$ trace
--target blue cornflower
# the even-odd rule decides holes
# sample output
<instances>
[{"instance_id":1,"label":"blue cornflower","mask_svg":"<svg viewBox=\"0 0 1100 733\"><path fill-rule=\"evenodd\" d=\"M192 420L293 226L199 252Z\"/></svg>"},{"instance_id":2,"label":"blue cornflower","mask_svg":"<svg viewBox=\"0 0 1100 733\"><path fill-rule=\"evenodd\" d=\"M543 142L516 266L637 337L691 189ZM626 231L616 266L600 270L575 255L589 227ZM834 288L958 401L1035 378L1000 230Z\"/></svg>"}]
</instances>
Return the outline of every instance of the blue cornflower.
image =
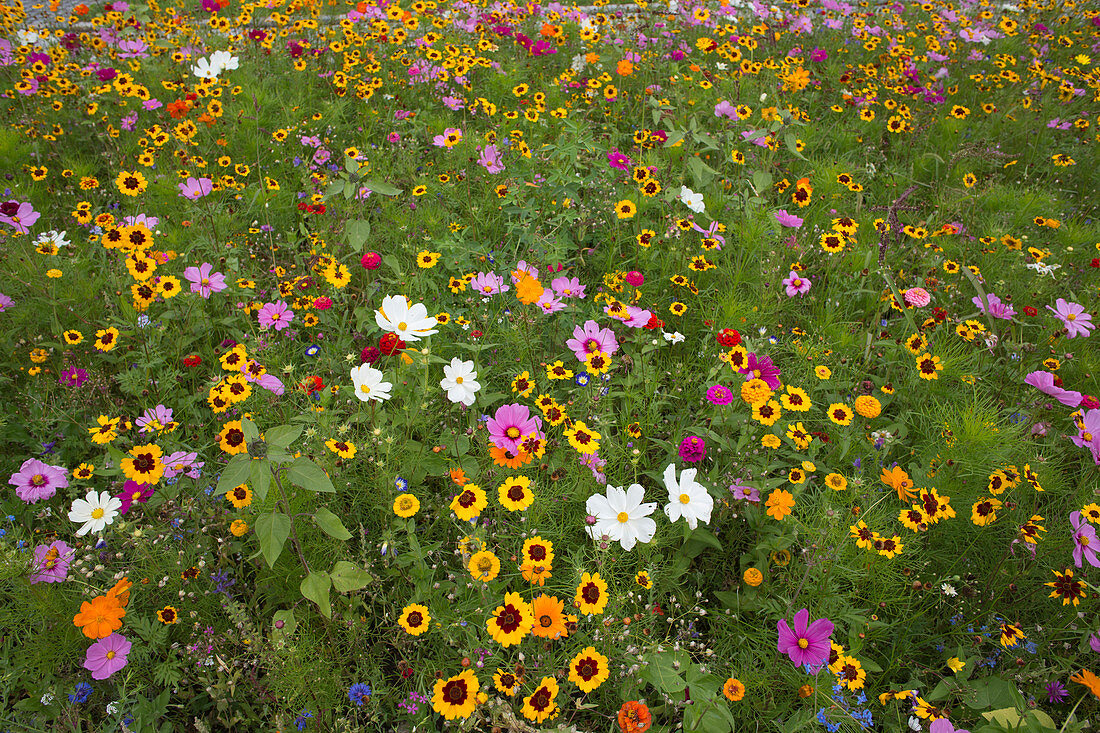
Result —
<instances>
[{"instance_id":1,"label":"blue cornflower","mask_svg":"<svg viewBox=\"0 0 1100 733\"><path fill-rule=\"evenodd\" d=\"M304 730L308 724L308 720L314 718L314 714L308 710L303 710L297 717L294 722L298 731Z\"/></svg>"},{"instance_id":2,"label":"blue cornflower","mask_svg":"<svg viewBox=\"0 0 1100 733\"><path fill-rule=\"evenodd\" d=\"M305 356L312 357L316 355L320 352L320 345L313 344L305 350Z\"/></svg>"},{"instance_id":3,"label":"blue cornflower","mask_svg":"<svg viewBox=\"0 0 1100 733\"><path fill-rule=\"evenodd\" d=\"M84 682L80 682L75 685L74 693L69 695L68 696L69 701L76 704L81 704L87 702L93 690L92 686L88 683Z\"/></svg>"},{"instance_id":4,"label":"blue cornflower","mask_svg":"<svg viewBox=\"0 0 1100 733\"><path fill-rule=\"evenodd\" d=\"M404 478L399 476L395 480L395 486L398 490L403 492L407 490L409 485L408 481Z\"/></svg>"},{"instance_id":5,"label":"blue cornflower","mask_svg":"<svg viewBox=\"0 0 1100 733\"><path fill-rule=\"evenodd\" d=\"M348 694L350 701L361 707L364 703L368 701L372 693L371 687L364 683L354 683L349 689Z\"/></svg>"},{"instance_id":6,"label":"blue cornflower","mask_svg":"<svg viewBox=\"0 0 1100 733\"><path fill-rule=\"evenodd\" d=\"M590 376L587 372L581 371L576 374L574 378L575 383L579 386L587 386L590 380Z\"/></svg>"}]
</instances>

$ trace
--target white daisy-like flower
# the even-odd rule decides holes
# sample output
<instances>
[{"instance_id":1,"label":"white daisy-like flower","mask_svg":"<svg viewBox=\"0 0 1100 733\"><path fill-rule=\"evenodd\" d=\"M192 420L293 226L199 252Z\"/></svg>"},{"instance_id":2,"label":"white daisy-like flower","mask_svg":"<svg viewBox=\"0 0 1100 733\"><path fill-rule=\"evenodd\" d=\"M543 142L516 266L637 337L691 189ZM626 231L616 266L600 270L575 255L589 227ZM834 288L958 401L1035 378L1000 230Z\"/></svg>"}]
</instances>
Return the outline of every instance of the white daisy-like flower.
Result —
<instances>
[{"instance_id":1,"label":"white daisy-like flower","mask_svg":"<svg viewBox=\"0 0 1100 733\"><path fill-rule=\"evenodd\" d=\"M694 192L686 186L682 186L679 198L689 209L696 213L703 213L705 209L703 194Z\"/></svg>"},{"instance_id":2,"label":"white daisy-like flower","mask_svg":"<svg viewBox=\"0 0 1100 733\"><path fill-rule=\"evenodd\" d=\"M474 368L474 361L464 361L454 356L449 365L444 365L444 378L440 383L440 387L446 391L448 399L454 403L461 403L468 407L474 403L476 394L482 386L476 380L478 375Z\"/></svg>"},{"instance_id":3,"label":"white daisy-like flower","mask_svg":"<svg viewBox=\"0 0 1100 733\"><path fill-rule=\"evenodd\" d=\"M410 306L409 302L405 296L397 295L384 298L381 306L376 312L376 324L385 331L394 333L401 339L407 342L415 342L426 336L437 333L433 327L438 323L434 317L427 316L427 307L420 303Z\"/></svg>"},{"instance_id":4,"label":"white daisy-like flower","mask_svg":"<svg viewBox=\"0 0 1100 733\"><path fill-rule=\"evenodd\" d=\"M657 523L649 516L658 507L656 503L643 503L644 495L644 488L637 484L632 484L625 491L622 487L608 486L605 494L595 494L589 497L586 503L586 511L597 520L586 529L593 539L599 540L605 534L610 540L619 542L625 551L631 550L637 542L648 543L654 538Z\"/></svg>"},{"instance_id":5,"label":"white daisy-like flower","mask_svg":"<svg viewBox=\"0 0 1100 733\"><path fill-rule=\"evenodd\" d=\"M217 78L220 71L219 68L203 56L191 68L193 74L200 79L208 79L212 80Z\"/></svg>"},{"instance_id":6,"label":"white daisy-like flower","mask_svg":"<svg viewBox=\"0 0 1100 733\"><path fill-rule=\"evenodd\" d=\"M694 481L698 469L692 468L684 469L677 481L675 464L669 464L664 471L664 482L669 494L669 501L664 510L670 521L674 522L683 517L687 522L689 527L694 530L701 520L704 524L709 523L713 507L713 499L706 487Z\"/></svg>"},{"instance_id":7,"label":"white daisy-like flower","mask_svg":"<svg viewBox=\"0 0 1100 733\"><path fill-rule=\"evenodd\" d=\"M77 536L83 536L91 532L102 532L106 526L112 524L122 505L121 499L114 497L107 491L97 493L93 489L87 493L85 499L74 499L67 517L72 521L83 525L76 531Z\"/></svg>"},{"instance_id":8,"label":"white daisy-like flower","mask_svg":"<svg viewBox=\"0 0 1100 733\"><path fill-rule=\"evenodd\" d=\"M363 402L376 401L382 402L391 398L392 383L383 381L384 376L382 371L375 369L369 365L364 364L350 370L350 375L353 383L356 396Z\"/></svg>"}]
</instances>

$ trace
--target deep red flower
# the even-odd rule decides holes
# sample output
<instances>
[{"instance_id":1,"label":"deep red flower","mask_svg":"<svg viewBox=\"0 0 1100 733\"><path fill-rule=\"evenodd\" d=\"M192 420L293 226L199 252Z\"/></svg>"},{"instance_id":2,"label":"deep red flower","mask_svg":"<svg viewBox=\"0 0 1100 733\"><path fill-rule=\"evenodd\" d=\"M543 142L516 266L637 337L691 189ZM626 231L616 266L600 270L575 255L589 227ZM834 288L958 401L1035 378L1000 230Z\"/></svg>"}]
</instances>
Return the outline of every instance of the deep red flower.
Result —
<instances>
[{"instance_id":1,"label":"deep red flower","mask_svg":"<svg viewBox=\"0 0 1100 733\"><path fill-rule=\"evenodd\" d=\"M369 270L373 270L378 268L382 261L381 256L376 252L371 251L364 254L362 257L360 262L362 267Z\"/></svg>"},{"instance_id":2,"label":"deep red flower","mask_svg":"<svg viewBox=\"0 0 1100 733\"><path fill-rule=\"evenodd\" d=\"M399 338L396 334L390 333L386 333L380 338L379 345L379 349L381 353L388 356L392 355L406 346L405 342Z\"/></svg>"},{"instance_id":3,"label":"deep red flower","mask_svg":"<svg viewBox=\"0 0 1100 733\"><path fill-rule=\"evenodd\" d=\"M937 306L933 308L933 317L939 324L945 321L947 317L947 313L945 309Z\"/></svg>"},{"instance_id":4,"label":"deep red flower","mask_svg":"<svg viewBox=\"0 0 1100 733\"><path fill-rule=\"evenodd\" d=\"M1030 317L1034 317L1038 315L1038 312L1036 308L1031 306L1025 306L1023 310L1025 315Z\"/></svg>"},{"instance_id":5,"label":"deep red flower","mask_svg":"<svg viewBox=\"0 0 1100 733\"><path fill-rule=\"evenodd\" d=\"M742 344L742 338L740 334L736 329L724 328L719 333L716 338L719 344L727 348L732 348Z\"/></svg>"},{"instance_id":6,"label":"deep red flower","mask_svg":"<svg viewBox=\"0 0 1100 733\"><path fill-rule=\"evenodd\" d=\"M362 364L374 364L378 359L380 355L380 352L378 348L373 346L368 346L363 349L361 353L360 358Z\"/></svg>"},{"instance_id":7,"label":"deep red flower","mask_svg":"<svg viewBox=\"0 0 1100 733\"><path fill-rule=\"evenodd\" d=\"M319 391L324 388L323 380L318 376L312 375L307 377L304 381L300 383L299 387L310 396L315 392Z\"/></svg>"},{"instance_id":8,"label":"deep red flower","mask_svg":"<svg viewBox=\"0 0 1100 733\"><path fill-rule=\"evenodd\" d=\"M649 321L645 324L644 328L648 330L652 330L664 327L664 323L662 319L658 318L655 314L651 314Z\"/></svg>"},{"instance_id":9,"label":"deep red flower","mask_svg":"<svg viewBox=\"0 0 1100 733\"><path fill-rule=\"evenodd\" d=\"M185 357L183 361L184 366L189 367L195 367L199 366L203 362L200 356L196 354L192 354Z\"/></svg>"},{"instance_id":10,"label":"deep red flower","mask_svg":"<svg viewBox=\"0 0 1100 733\"><path fill-rule=\"evenodd\" d=\"M1100 258L1093 258L1090 263L1091 267L1096 268L1100 268Z\"/></svg>"}]
</instances>

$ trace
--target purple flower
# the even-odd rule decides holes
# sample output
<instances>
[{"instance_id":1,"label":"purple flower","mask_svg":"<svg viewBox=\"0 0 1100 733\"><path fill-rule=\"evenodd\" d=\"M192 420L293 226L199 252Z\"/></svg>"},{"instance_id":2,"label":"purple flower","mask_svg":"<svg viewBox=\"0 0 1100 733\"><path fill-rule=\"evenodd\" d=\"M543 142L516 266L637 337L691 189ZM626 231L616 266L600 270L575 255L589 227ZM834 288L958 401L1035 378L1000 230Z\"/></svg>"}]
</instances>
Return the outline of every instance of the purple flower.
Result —
<instances>
[{"instance_id":1,"label":"purple flower","mask_svg":"<svg viewBox=\"0 0 1100 733\"><path fill-rule=\"evenodd\" d=\"M1055 385L1055 376L1048 372L1040 370L1029 373L1024 379L1025 383L1036 388L1045 394L1052 397L1067 406L1075 408L1080 405L1083 395L1079 392L1066 390Z\"/></svg>"},{"instance_id":2,"label":"purple flower","mask_svg":"<svg viewBox=\"0 0 1100 733\"><path fill-rule=\"evenodd\" d=\"M988 311L979 296L975 296L972 301L979 310L981 312L995 318L1007 320L1011 319L1016 313L1010 304L1003 303L998 296L991 294L987 294L986 298L988 302Z\"/></svg>"},{"instance_id":3,"label":"purple flower","mask_svg":"<svg viewBox=\"0 0 1100 733\"><path fill-rule=\"evenodd\" d=\"M486 169L489 174L497 174L505 170L500 153L495 145L487 145L482 150L479 156L478 163Z\"/></svg>"},{"instance_id":4,"label":"purple flower","mask_svg":"<svg viewBox=\"0 0 1100 733\"><path fill-rule=\"evenodd\" d=\"M163 404L159 404L154 408L147 409L142 416L136 419L135 423L139 428L141 433L161 432L170 428L173 424L173 410L164 406Z\"/></svg>"},{"instance_id":5,"label":"purple flower","mask_svg":"<svg viewBox=\"0 0 1100 733\"><path fill-rule=\"evenodd\" d=\"M1076 568L1083 568L1083 560L1087 560L1092 567L1100 567L1100 560L1097 556L1097 549L1100 545L1100 541L1097 537L1095 529L1086 521L1082 519L1081 511L1071 513L1070 518L1074 531L1073 535L1075 546L1073 555Z\"/></svg>"},{"instance_id":6,"label":"purple flower","mask_svg":"<svg viewBox=\"0 0 1100 733\"><path fill-rule=\"evenodd\" d=\"M205 462L197 461L198 452L177 451L162 459L165 468L163 478L172 479L184 473L192 478L199 478Z\"/></svg>"},{"instance_id":7,"label":"purple flower","mask_svg":"<svg viewBox=\"0 0 1100 733\"><path fill-rule=\"evenodd\" d=\"M795 614L793 630L788 624L786 619L782 619L777 623L778 635L778 651L787 654L794 663L800 667L805 664L820 665L827 661L831 650L829 639L834 629L833 623L827 619L818 619L809 624L809 610L804 608Z\"/></svg>"},{"instance_id":8,"label":"purple flower","mask_svg":"<svg viewBox=\"0 0 1100 733\"><path fill-rule=\"evenodd\" d=\"M759 491L754 487L733 484L728 487L735 500L741 500L759 504L760 498Z\"/></svg>"},{"instance_id":9,"label":"purple flower","mask_svg":"<svg viewBox=\"0 0 1100 733\"><path fill-rule=\"evenodd\" d=\"M9 484L14 485L17 496L26 503L32 504L41 500L53 498L58 488L65 488L69 486L66 469L60 466L52 466L34 458L26 460L17 472L9 478Z\"/></svg>"},{"instance_id":10,"label":"purple flower","mask_svg":"<svg viewBox=\"0 0 1100 733\"><path fill-rule=\"evenodd\" d=\"M551 281L551 287L556 294L562 298L576 298L583 299L585 296L585 285L581 284L578 278L572 277L560 276Z\"/></svg>"},{"instance_id":11,"label":"purple flower","mask_svg":"<svg viewBox=\"0 0 1100 733\"><path fill-rule=\"evenodd\" d=\"M1070 436L1072 442L1079 447L1086 447L1093 451L1094 455L1100 450L1100 410L1087 410L1081 419L1076 423L1079 431L1078 436Z\"/></svg>"},{"instance_id":12,"label":"purple flower","mask_svg":"<svg viewBox=\"0 0 1100 733\"><path fill-rule=\"evenodd\" d=\"M118 511L122 514L126 514L134 503L145 503L155 494L155 489L150 484L140 483L128 479L125 483L121 491L116 497L122 501L122 505Z\"/></svg>"},{"instance_id":13,"label":"purple flower","mask_svg":"<svg viewBox=\"0 0 1100 733\"><path fill-rule=\"evenodd\" d=\"M813 62L822 62L828 59L828 52L821 48L815 47L810 55L810 60Z\"/></svg>"},{"instance_id":14,"label":"purple flower","mask_svg":"<svg viewBox=\"0 0 1100 733\"><path fill-rule=\"evenodd\" d=\"M281 300L274 303L266 303L258 313L258 321L261 328L266 329L272 327L277 331L281 331L289 326L294 317L294 313L284 301Z\"/></svg>"},{"instance_id":15,"label":"purple flower","mask_svg":"<svg viewBox=\"0 0 1100 733\"><path fill-rule=\"evenodd\" d=\"M19 234L23 234L29 232L29 227L39 219L40 213L35 211L32 204L28 202L19 203L13 200L0 204L0 222L7 224L15 228Z\"/></svg>"},{"instance_id":16,"label":"purple flower","mask_svg":"<svg viewBox=\"0 0 1100 733\"><path fill-rule=\"evenodd\" d=\"M536 304L544 313L548 315L565 309L565 303L554 295L553 291L549 290L545 290Z\"/></svg>"},{"instance_id":17,"label":"purple flower","mask_svg":"<svg viewBox=\"0 0 1100 733\"><path fill-rule=\"evenodd\" d=\"M781 282L785 286L788 297L794 297L797 295L803 295L810 290L811 284L809 280L801 277L798 272L791 270L788 278Z\"/></svg>"},{"instance_id":18,"label":"purple flower","mask_svg":"<svg viewBox=\"0 0 1100 733\"><path fill-rule=\"evenodd\" d=\"M930 733L970 733L968 730L955 728L953 724L946 718L941 718L932 722L929 729Z\"/></svg>"},{"instance_id":19,"label":"purple flower","mask_svg":"<svg viewBox=\"0 0 1100 733\"><path fill-rule=\"evenodd\" d=\"M745 375L746 380L757 378L766 382L770 388L774 390L779 389L781 383L779 379L781 372L768 356L759 357L752 351L747 357L745 365L738 371Z\"/></svg>"},{"instance_id":20,"label":"purple flower","mask_svg":"<svg viewBox=\"0 0 1100 733\"><path fill-rule=\"evenodd\" d=\"M74 550L61 540L57 540L48 545L43 544L36 547L34 554L34 571L28 580L32 585L41 582L49 583L66 581L68 569L74 554Z\"/></svg>"},{"instance_id":21,"label":"purple flower","mask_svg":"<svg viewBox=\"0 0 1100 733\"><path fill-rule=\"evenodd\" d=\"M679 447L679 457L686 462L697 462L703 460L706 454L706 444L703 438L696 436L689 436L684 438Z\"/></svg>"},{"instance_id":22,"label":"purple flower","mask_svg":"<svg viewBox=\"0 0 1100 733\"><path fill-rule=\"evenodd\" d=\"M1077 303L1069 302L1062 298L1058 298L1056 302L1056 308L1046 307L1060 319L1068 332L1066 337L1073 338L1080 336L1087 337L1095 326L1091 321L1091 315L1084 311L1084 307Z\"/></svg>"},{"instance_id":23,"label":"purple flower","mask_svg":"<svg viewBox=\"0 0 1100 733\"><path fill-rule=\"evenodd\" d=\"M127 657L132 645L125 637L117 633L112 633L111 635L94 643L87 651L87 655L83 667L91 671L93 679L100 680L105 680L127 665Z\"/></svg>"},{"instance_id":24,"label":"purple flower","mask_svg":"<svg viewBox=\"0 0 1100 733\"><path fill-rule=\"evenodd\" d=\"M209 263L204 263L198 267L191 266L184 269L184 276L191 284L191 292L201 294L204 299L208 299L212 293L221 292L228 287L225 283L224 274L217 272L212 272L214 266Z\"/></svg>"},{"instance_id":25,"label":"purple flower","mask_svg":"<svg viewBox=\"0 0 1100 733\"><path fill-rule=\"evenodd\" d=\"M525 437L539 432L542 422L540 418L531 416L528 406L517 403L512 403L500 407L488 421L487 426L493 444L500 449L508 451L513 454L518 454L520 444Z\"/></svg>"},{"instance_id":26,"label":"purple flower","mask_svg":"<svg viewBox=\"0 0 1100 733\"><path fill-rule=\"evenodd\" d=\"M584 362L589 354L599 351L609 355L616 353L619 347L615 334L611 329L601 328L598 323L589 319L583 326L575 326L573 333L573 338L566 341L566 346L572 350L578 361Z\"/></svg>"},{"instance_id":27,"label":"purple flower","mask_svg":"<svg viewBox=\"0 0 1100 733\"><path fill-rule=\"evenodd\" d=\"M58 383L62 385L73 387L80 387L88 379L87 371L81 368L72 367L62 372L59 378Z\"/></svg>"},{"instance_id":28,"label":"purple flower","mask_svg":"<svg viewBox=\"0 0 1100 733\"><path fill-rule=\"evenodd\" d=\"M725 117L734 121L738 120L736 109L731 103L725 100L721 100L714 108L714 114L718 117Z\"/></svg>"},{"instance_id":29,"label":"purple flower","mask_svg":"<svg viewBox=\"0 0 1100 733\"><path fill-rule=\"evenodd\" d=\"M1068 692L1065 686L1059 681L1056 680L1048 683L1045 687L1048 697L1048 703L1060 703L1068 698Z\"/></svg>"},{"instance_id":30,"label":"purple flower","mask_svg":"<svg viewBox=\"0 0 1100 733\"><path fill-rule=\"evenodd\" d=\"M212 180L204 177L197 179L193 177L189 177L186 181L178 184L180 191L180 195L193 201L206 196L212 192Z\"/></svg>"},{"instance_id":31,"label":"purple flower","mask_svg":"<svg viewBox=\"0 0 1100 733\"><path fill-rule=\"evenodd\" d=\"M721 384L717 384L712 386L707 390L706 397L714 405L722 406L730 404L734 398L732 391L728 388Z\"/></svg>"},{"instance_id":32,"label":"purple flower","mask_svg":"<svg viewBox=\"0 0 1100 733\"><path fill-rule=\"evenodd\" d=\"M0 313L5 311L12 306L14 302L12 298L0 292Z\"/></svg>"},{"instance_id":33,"label":"purple flower","mask_svg":"<svg viewBox=\"0 0 1100 733\"><path fill-rule=\"evenodd\" d=\"M774 216L777 222L782 226L792 228L799 228L804 224L804 219L789 213L785 210L780 210L774 213Z\"/></svg>"},{"instance_id":34,"label":"purple flower","mask_svg":"<svg viewBox=\"0 0 1100 733\"><path fill-rule=\"evenodd\" d=\"M492 295L504 292L511 288L505 284L504 278L492 272L478 272L470 283L471 289L483 295Z\"/></svg>"},{"instance_id":35,"label":"purple flower","mask_svg":"<svg viewBox=\"0 0 1100 733\"><path fill-rule=\"evenodd\" d=\"M1095 633L1089 636L1089 644L1091 649L1095 652L1100 653L1100 634Z\"/></svg>"}]
</instances>

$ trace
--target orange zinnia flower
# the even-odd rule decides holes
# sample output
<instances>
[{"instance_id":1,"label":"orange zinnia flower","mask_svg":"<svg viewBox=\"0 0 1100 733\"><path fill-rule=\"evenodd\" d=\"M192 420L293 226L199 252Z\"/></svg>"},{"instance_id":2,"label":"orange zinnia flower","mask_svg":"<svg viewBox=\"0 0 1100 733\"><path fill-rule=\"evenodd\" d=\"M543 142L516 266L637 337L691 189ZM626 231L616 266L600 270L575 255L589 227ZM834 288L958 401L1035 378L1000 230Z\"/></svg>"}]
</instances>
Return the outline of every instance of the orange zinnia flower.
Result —
<instances>
[{"instance_id":1,"label":"orange zinnia flower","mask_svg":"<svg viewBox=\"0 0 1100 733\"><path fill-rule=\"evenodd\" d=\"M543 294L544 290L543 286L535 279L525 272L521 273L517 271L512 274L520 279L516 284L516 294L521 303L529 305L538 302Z\"/></svg>"},{"instance_id":2,"label":"orange zinnia flower","mask_svg":"<svg viewBox=\"0 0 1100 733\"><path fill-rule=\"evenodd\" d=\"M106 638L122 626L122 619L127 611L120 606L117 597L98 596L90 602L84 601L79 612L74 618L74 625L81 627L85 636L92 639L99 639Z\"/></svg>"},{"instance_id":3,"label":"orange zinnia flower","mask_svg":"<svg viewBox=\"0 0 1100 733\"><path fill-rule=\"evenodd\" d=\"M1070 678L1071 682L1076 682L1085 686L1096 696L1100 699L1100 677L1099 677L1087 669L1083 669L1079 674Z\"/></svg>"},{"instance_id":4,"label":"orange zinnia flower","mask_svg":"<svg viewBox=\"0 0 1100 733\"><path fill-rule=\"evenodd\" d=\"M623 733L642 733L650 728L652 720L651 713L645 704L635 701L628 701L621 706L617 717L618 723Z\"/></svg>"},{"instance_id":5,"label":"orange zinnia flower","mask_svg":"<svg viewBox=\"0 0 1100 733\"><path fill-rule=\"evenodd\" d=\"M899 499L906 503L911 502L916 494L910 490L914 488L914 483L910 478L906 471L896 466L889 470L883 469L880 478L882 481L895 490Z\"/></svg>"}]
</instances>

